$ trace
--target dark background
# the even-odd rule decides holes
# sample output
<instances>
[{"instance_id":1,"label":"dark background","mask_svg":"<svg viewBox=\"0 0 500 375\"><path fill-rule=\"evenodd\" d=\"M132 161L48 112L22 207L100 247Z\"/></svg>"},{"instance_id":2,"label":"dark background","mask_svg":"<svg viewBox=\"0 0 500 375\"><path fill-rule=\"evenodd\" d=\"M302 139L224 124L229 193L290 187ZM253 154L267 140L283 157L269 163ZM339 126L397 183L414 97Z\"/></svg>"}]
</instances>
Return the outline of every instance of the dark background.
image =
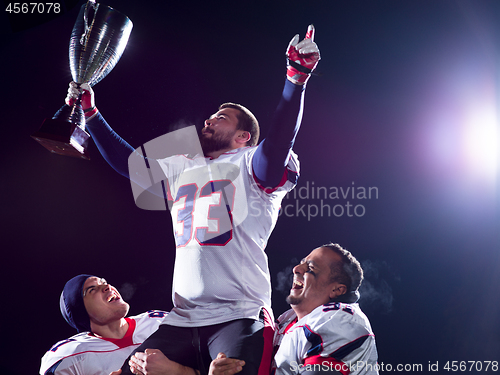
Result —
<instances>
[{"instance_id":1,"label":"dark background","mask_svg":"<svg viewBox=\"0 0 500 375\"><path fill-rule=\"evenodd\" d=\"M186 1L170 2L117 0L106 2L130 17L135 24L127 48L112 73L94 87L97 106L117 132L135 147L159 136L180 119L199 125L224 101L240 102L257 114L264 138L284 81L286 45L296 32L304 36L308 23L315 23L322 58L317 75L309 81L303 123L294 148L301 160L300 196L288 196L282 206L293 205L278 221L267 248L273 280L273 302L276 316L287 308L282 290L289 288L286 276L290 266L320 244L334 240L353 252L365 267L366 277L361 304L376 334L380 364L395 365L439 363L442 374L446 361L500 361L500 355L498 143L500 2L493 0L461 1ZM169 213L140 210L135 206L129 182L112 170L91 144L91 161L52 155L29 136L62 105L71 77L68 64L68 40L82 1L63 4L63 12L53 17L23 14L9 16L3 3L0 71L2 148L0 152L2 264L0 374L35 374L41 357L54 343L75 333L59 315L59 295L66 280L82 272L102 276L120 289L131 304L131 315L150 309L171 309L170 299L174 244ZM363 205L355 212L306 216L322 203L311 196L313 186L330 188L377 187L378 197L323 199L323 205Z\"/></svg>"}]
</instances>

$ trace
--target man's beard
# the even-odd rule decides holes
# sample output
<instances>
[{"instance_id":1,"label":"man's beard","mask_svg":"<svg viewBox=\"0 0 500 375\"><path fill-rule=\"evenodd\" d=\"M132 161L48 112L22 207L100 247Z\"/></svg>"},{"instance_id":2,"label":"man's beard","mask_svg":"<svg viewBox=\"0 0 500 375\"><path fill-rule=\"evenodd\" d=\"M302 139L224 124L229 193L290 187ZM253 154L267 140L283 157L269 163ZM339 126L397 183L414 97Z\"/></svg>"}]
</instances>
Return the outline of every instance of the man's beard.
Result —
<instances>
[{"instance_id":1,"label":"man's beard","mask_svg":"<svg viewBox=\"0 0 500 375\"><path fill-rule=\"evenodd\" d=\"M295 297L291 295L290 295L286 297L286 302L290 305L297 305L301 303L302 302L302 298L300 297Z\"/></svg>"},{"instance_id":2,"label":"man's beard","mask_svg":"<svg viewBox=\"0 0 500 375\"><path fill-rule=\"evenodd\" d=\"M207 137L203 134L200 135L200 141L202 150L205 156L209 153L231 148L231 144L232 138L235 133L234 131L232 134L222 134L216 135L215 133L211 133L211 137Z\"/></svg>"}]
</instances>

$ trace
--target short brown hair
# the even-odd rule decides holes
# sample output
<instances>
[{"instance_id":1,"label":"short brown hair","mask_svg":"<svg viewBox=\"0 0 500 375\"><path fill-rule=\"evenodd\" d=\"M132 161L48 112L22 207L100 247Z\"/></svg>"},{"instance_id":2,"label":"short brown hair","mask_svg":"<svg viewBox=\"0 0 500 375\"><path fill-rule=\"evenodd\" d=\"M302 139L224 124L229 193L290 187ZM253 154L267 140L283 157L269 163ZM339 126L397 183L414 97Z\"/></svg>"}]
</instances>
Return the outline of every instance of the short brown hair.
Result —
<instances>
[{"instance_id":1,"label":"short brown hair","mask_svg":"<svg viewBox=\"0 0 500 375\"><path fill-rule=\"evenodd\" d=\"M260 129L259 124L256 118L250 110L243 106L235 103L228 102L220 105L219 110L226 108L230 108L239 110L237 130L241 130L248 131L251 136L247 143L248 146L253 146L257 145L259 139L260 133Z\"/></svg>"},{"instance_id":2,"label":"short brown hair","mask_svg":"<svg viewBox=\"0 0 500 375\"><path fill-rule=\"evenodd\" d=\"M347 286L347 293L356 292L360 286L364 277L362 268L359 261L347 250L342 248L340 245L333 243L322 245L322 247L328 248L340 255L342 260L342 264L335 263L330 265L331 272L330 276L331 278L330 282L338 282Z\"/></svg>"}]
</instances>

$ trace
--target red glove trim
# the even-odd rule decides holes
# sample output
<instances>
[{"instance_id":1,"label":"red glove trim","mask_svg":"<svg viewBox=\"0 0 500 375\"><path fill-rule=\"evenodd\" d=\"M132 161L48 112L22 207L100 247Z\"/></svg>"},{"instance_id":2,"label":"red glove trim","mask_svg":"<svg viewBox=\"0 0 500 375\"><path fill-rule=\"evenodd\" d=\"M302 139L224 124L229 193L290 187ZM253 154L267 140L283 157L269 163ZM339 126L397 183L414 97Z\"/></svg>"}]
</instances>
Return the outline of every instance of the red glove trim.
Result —
<instances>
[{"instance_id":1,"label":"red glove trim","mask_svg":"<svg viewBox=\"0 0 500 375\"><path fill-rule=\"evenodd\" d=\"M98 111L99 110L95 107L91 108L89 108L85 110L84 109L84 114L86 118L91 117L97 113Z\"/></svg>"}]
</instances>

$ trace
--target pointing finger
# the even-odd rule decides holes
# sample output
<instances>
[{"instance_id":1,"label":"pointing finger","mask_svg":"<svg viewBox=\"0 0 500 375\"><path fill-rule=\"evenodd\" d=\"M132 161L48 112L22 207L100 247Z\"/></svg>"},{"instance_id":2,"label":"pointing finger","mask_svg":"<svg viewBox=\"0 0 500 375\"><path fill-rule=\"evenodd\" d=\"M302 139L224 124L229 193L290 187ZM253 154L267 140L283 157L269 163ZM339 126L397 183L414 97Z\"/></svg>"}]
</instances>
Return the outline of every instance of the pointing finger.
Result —
<instances>
[{"instance_id":1,"label":"pointing finger","mask_svg":"<svg viewBox=\"0 0 500 375\"><path fill-rule=\"evenodd\" d=\"M305 39L311 39L309 40L314 41L315 32L315 28L313 24L309 25L306 34Z\"/></svg>"}]
</instances>

